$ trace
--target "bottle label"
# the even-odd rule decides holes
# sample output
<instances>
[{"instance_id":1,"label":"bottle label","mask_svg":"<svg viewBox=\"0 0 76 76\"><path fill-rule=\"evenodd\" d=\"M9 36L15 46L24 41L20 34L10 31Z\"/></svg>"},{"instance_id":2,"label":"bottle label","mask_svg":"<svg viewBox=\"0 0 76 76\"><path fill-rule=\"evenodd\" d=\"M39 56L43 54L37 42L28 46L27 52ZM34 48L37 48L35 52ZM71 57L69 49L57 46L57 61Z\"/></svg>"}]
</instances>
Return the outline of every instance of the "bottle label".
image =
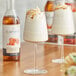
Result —
<instances>
[{"instance_id":1,"label":"bottle label","mask_svg":"<svg viewBox=\"0 0 76 76\"><path fill-rule=\"evenodd\" d=\"M49 33L51 30L53 20L54 12L48 12L44 13L46 14L46 20Z\"/></svg>"},{"instance_id":2,"label":"bottle label","mask_svg":"<svg viewBox=\"0 0 76 76\"><path fill-rule=\"evenodd\" d=\"M20 24L16 24L18 25L3 25L3 48L6 53L19 53L20 43Z\"/></svg>"}]
</instances>

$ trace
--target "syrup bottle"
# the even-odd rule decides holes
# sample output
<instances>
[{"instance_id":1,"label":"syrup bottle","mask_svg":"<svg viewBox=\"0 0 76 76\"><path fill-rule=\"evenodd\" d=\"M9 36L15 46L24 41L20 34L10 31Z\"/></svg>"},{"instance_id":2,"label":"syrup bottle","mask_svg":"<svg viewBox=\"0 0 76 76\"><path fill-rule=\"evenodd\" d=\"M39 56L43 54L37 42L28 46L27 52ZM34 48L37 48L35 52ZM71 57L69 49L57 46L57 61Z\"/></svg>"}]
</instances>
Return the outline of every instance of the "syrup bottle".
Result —
<instances>
[{"instance_id":1,"label":"syrup bottle","mask_svg":"<svg viewBox=\"0 0 76 76\"><path fill-rule=\"evenodd\" d=\"M52 35L51 32L52 25L53 21L54 13L54 4L55 0L47 0L45 7L46 20L47 24L48 32L48 42L57 42L57 35Z\"/></svg>"},{"instance_id":2,"label":"syrup bottle","mask_svg":"<svg viewBox=\"0 0 76 76\"><path fill-rule=\"evenodd\" d=\"M8 5L7 3L7 9L3 18L3 60L6 61L19 61L20 59L20 22L18 16L16 14L14 7L14 0L7 0Z\"/></svg>"}]
</instances>

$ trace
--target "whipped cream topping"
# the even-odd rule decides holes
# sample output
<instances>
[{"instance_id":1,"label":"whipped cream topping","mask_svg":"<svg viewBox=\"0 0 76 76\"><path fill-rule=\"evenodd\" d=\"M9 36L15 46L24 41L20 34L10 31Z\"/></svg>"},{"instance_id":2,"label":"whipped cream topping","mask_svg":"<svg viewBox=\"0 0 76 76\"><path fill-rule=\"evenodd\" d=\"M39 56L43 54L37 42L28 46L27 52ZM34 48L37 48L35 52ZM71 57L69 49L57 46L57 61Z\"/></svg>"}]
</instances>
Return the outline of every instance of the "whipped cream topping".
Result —
<instances>
[{"instance_id":1,"label":"whipped cream topping","mask_svg":"<svg viewBox=\"0 0 76 76\"><path fill-rule=\"evenodd\" d=\"M40 9L38 8L34 9L29 10L26 14L26 17L28 17L28 16L32 19L37 15L41 13Z\"/></svg>"},{"instance_id":2,"label":"whipped cream topping","mask_svg":"<svg viewBox=\"0 0 76 76\"><path fill-rule=\"evenodd\" d=\"M41 12L39 8L35 8L37 9L32 9L27 12L26 15L25 23L24 32L24 40L35 42L45 41L48 40L48 36L47 27L46 21L45 12Z\"/></svg>"},{"instance_id":3,"label":"whipped cream topping","mask_svg":"<svg viewBox=\"0 0 76 76\"><path fill-rule=\"evenodd\" d=\"M57 10L55 10L55 14L53 22L52 31L51 32L55 34L59 34L63 35L72 34L74 33L74 25L72 12L70 7L68 5L66 9L61 9L61 7Z\"/></svg>"},{"instance_id":4,"label":"whipped cream topping","mask_svg":"<svg viewBox=\"0 0 76 76\"><path fill-rule=\"evenodd\" d=\"M62 9L66 9L68 6L64 4L65 5L59 5L55 6L55 10Z\"/></svg>"}]
</instances>

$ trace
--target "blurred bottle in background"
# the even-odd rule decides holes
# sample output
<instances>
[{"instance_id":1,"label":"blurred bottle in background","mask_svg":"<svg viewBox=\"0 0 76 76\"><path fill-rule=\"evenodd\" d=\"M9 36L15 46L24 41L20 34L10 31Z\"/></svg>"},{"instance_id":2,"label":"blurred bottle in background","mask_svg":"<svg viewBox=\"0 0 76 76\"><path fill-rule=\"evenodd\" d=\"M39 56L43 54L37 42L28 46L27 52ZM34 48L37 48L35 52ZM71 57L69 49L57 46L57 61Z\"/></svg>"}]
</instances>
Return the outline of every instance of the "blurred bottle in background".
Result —
<instances>
[{"instance_id":1,"label":"blurred bottle in background","mask_svg":"<svg viewBox=\"0 0 76 76\"><path fill-rule=\"evenodd\" d=\"M47 24L48 32L48 42L55 42L56 44L57 40L57 35L52 35L51 32L52 25L53 21L54 13L54 4L55 0L47 0L45 7L46 20Z\"/></svg>"}]
</instances>

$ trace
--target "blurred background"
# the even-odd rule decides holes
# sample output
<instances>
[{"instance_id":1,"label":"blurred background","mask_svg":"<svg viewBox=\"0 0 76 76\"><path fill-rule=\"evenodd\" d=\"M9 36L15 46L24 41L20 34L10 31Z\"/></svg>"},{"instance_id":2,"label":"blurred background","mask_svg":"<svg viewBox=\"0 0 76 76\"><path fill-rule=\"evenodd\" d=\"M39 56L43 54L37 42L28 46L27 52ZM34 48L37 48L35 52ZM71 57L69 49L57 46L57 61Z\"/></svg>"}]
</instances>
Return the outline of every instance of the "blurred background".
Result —
<instances>
[{"instance_id":1,"label":"blurred background","mask_svg":"<svg viewBox=\"0 0 76 76\"><path fill-rule=\"evenodd\" d=\"M15 0L15 6L16 12L20 19L21 27L21 41L23 41L23 31L25 19L26 11L31 8L34 8L39 7L43 12L45 4L47 0ZM0 0L0 49L2 46L2 19L6 10L6 0Z\"/></svg>"}]
</instances>

